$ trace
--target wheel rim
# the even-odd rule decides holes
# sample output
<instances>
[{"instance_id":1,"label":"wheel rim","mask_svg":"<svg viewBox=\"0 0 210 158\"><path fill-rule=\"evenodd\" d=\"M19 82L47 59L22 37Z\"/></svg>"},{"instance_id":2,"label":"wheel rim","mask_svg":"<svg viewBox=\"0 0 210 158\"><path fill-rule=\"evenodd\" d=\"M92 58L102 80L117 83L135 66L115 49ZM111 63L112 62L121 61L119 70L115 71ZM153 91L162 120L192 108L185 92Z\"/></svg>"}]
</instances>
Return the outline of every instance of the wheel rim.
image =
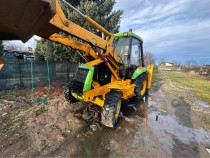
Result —
<instances>
[{"instance_id":1,"label":"wheel rim","mask_svg":"<svg viewBox=\"0 0 210 158\"><path fill-rule=\"evenodd\" d=\"M145 95L144 94L146 90L146 81L145 79L142 83L143 87L140 92L141 92L141 95Z\"/></svg>"},{"instance_id":2,"label":"wheel rim","mask_svg":"<svg viewBox=\"0 0 210 158\"><path fill-rule=\"evenodd\" d=\"M117 106L117 108L115 118L117 119L119 115L121 106L121 100L119 100Z\"/></svg>"}]
</instances>

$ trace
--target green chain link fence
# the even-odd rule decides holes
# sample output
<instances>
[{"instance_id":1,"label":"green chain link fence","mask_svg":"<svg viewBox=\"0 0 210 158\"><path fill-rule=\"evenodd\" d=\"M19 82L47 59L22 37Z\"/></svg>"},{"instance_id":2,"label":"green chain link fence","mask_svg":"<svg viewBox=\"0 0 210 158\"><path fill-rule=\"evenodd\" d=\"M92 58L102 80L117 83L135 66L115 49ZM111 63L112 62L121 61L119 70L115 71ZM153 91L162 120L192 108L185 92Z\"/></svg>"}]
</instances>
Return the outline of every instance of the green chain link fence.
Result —
<instances>
[{"instance_id":1,"label":"green chain link fence","mask_svg":"<svg viewBox=\"0 0 210 158\"><path fill-rule=\"evenodd\" d=\"M16 58L11 55L7 55L3 57L5 61L4 67L0 70L0 91L7 90L9 90L17 88L24 88L31 87L31 64L29 60L20 59ZM78 64L76 63L65 61L49 61L50 78L51 82L51 83L56 82L62 82L67 83L72 80L74 76L78 66ZM46 61L31 61L33 62L34 82L35 87L38 86L42 87L43 86L48 86L48 72L47 65Z\"/></svg>"}]
</instances>

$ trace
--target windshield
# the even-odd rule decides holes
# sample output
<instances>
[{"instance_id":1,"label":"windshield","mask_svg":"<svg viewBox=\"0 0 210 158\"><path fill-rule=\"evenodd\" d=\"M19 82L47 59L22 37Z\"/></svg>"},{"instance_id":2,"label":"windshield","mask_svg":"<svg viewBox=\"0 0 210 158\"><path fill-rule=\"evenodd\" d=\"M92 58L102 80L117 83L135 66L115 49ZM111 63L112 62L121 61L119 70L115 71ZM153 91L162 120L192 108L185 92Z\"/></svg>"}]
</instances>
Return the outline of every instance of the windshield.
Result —
<instances>
[{"instance_id":1,"label":"windshield","mask_svg":"<svg viewBox=\"0 0 210 158\"><path fill-rule=\"evenodd\" d=\"M121 58L123 64L128 64L128 59L129 43L129 39L131 38L127 37L116 37L114 43L115 52L117 55L117 56Z\"/></svg>"}]
</instances>

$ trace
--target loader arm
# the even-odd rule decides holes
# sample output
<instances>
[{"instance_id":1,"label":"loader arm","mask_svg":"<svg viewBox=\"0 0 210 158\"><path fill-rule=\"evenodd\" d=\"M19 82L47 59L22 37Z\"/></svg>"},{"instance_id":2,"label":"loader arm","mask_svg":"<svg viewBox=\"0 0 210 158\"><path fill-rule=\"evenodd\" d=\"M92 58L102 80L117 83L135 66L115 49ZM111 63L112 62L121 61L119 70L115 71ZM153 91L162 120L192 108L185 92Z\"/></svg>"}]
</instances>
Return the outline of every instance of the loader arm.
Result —
<instances>
[{"instance_id":1,"label":"loader arm","mask_svg":"<svg viewBox=\"0 0 210 158\"><path fill-rule=\"evenodd\" d=\"M96 54L95 52L89 44L85 44L83 43L69 38L56 33L52 35L48 38L52 41L60 43L65 45L68 46L73 47L71 48L76 49L84 52L83 56L86 58L89 55L95 59L98 59L99 58Z\"/></svg>"}]
</instances>

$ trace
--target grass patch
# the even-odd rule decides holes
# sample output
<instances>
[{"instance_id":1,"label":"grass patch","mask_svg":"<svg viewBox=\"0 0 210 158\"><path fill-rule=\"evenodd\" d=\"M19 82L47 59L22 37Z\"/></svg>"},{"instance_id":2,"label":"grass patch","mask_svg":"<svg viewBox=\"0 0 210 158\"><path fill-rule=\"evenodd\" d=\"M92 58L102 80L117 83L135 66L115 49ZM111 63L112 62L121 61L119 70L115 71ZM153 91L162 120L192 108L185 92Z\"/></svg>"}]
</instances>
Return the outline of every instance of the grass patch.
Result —
<instances>
[{"instance_id":1,"label":"grass patch","mask_svg":"<svg viewBox=\"0 0 210 158\"><path fill-rule=\"evenodd\" d=\"M14 91L10 91L6 94L10 96L14 96L18 95L18 92Z\"/></svg>"},{"instance_id":2,"label":"grass patch","mask_svg":"<svg viewBox=\"0 0 210 158\"><path fill-rule=\"evenodd\" d=\"M18 99L23 102L24 102L28 99L26 97L22 96L21 95Z\"/></svg>"},{"instance_id":3,"label":"grass patch","mask_svg":"<svg viewBox=\"0 0 210 158\"><path fill-rule=\"evenodd\" d=\"M11 126L11 128L15 129L21 127L24 123L23 124L23 119L21 118L19 118L13 122Z\"/></svg>"},{"instance_id":4,"label":"grass patch","mask_svg":"<svg viewBox=\"0 0 210 158\"><path fill-rule=\"evenodd\" d=\"M191 89L191 91L195 93L198 97L209 103L210 103L210 80L209 80L205 77L199 75L193 74L189 74L181 72L164 71L160 71L159 70L158 75L171 80L173 82L179 83L179 84L187 87Z\"/></svg>"},{"instance_id":5,"label":"grass patch","mask_svg":"<svg viewBox=\"0 0 210 158\"><path fill-rule=\"evenodd\" d=\"M6 116L1 116L0 122L1 121L3 123L7 123L11 118L13 116L9 115L4 115Z\"/></svg>"},{"instance_id":6,"label":"grass patch","mask_svg":"<svg viewBox=\"0 0 210 158\"><path fill-rule=\"evenodd\" d=\"M2 133L8 131L10 129L16 129L22 126L23 125L24 125L23 117L14 117L14 115L10 114L3 116L0 117L0 133Z\"/></svg>"},{"instance_id":7,"label":"grass patch","mask_svg":"<svg viewBox=\"0 0 210 158\"><path fill-rule=\"evenodd\" d=\"M155 85L160 84L161 80L161 73L159 71L155 70L153 72L152 81L152 85Z\"/></svg>"},{"instance_id":8,"label":"grass patch","mask_svg":"<svg viewBox=\"0 0 210 158\"><path fill-rule=\"evenodd\" d=\"M7 105L8 105L8 103L1 100L0 99L0 104Z\"/></svg>"},{"instance_id":9,"label":"grass patch","mask_svg":"<svg viewBox=\"0 0 210 158\"><path fill-rule=\"evenodd\" d=\"M1 133L9 129L10 125L10 121L12 117L11 115L4 115L6 116L1 116L0 121L0 133Z\"/></svg>"},{"instance_id":10,"label":"grass patch","mask_svg":"<svg viewBox=\"0 0 210 158\"><path fill-rule=\"evenodd\" d=\"M202 121L206 124L203 125L208 125L206 126L210 127L210 120L208 115L206 114L205 114L201 117Z\"/></svg>"},{"instance_id":11,"label":"grass patch","mask_svg":"<svg viewBox=\"0 0 210 158\"><path fill-rule=\"evenodd\" d=\"M44 106L40 107L35 113L37 117L38 116L47 111L49 110L44 107L46 106Z\"/></svg>"}]
</instances>

